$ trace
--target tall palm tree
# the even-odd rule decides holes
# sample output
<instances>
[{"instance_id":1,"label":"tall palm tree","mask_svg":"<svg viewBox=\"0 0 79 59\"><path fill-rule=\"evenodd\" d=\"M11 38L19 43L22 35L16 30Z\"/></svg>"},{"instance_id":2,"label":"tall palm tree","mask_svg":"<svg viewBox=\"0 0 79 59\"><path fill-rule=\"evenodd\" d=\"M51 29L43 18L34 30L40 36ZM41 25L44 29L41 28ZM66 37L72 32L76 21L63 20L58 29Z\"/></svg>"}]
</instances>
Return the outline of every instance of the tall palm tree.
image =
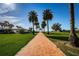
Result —
<instances>
[{"instance_id":1,"label":"tall palm tree","mask_svg":"<svg viewBox=\"0 0 79 59\"><path fill-rule=\"evenodd\" d=\"M30 11L28 17L29 15L28 19L30 23L31 22L33 25L33 36L34 34L34 25L36 21L38 21L37 13L33 10L34 11Z\"/></svg>"},{"instance_id":2,"label":"tall palm tree","mask_svg":"<svg viewBox=\"0 0 79 59\"><path fill-rule=\"evenodd\" d=\"M69 40L70 40L72 45L75 46L79 46L78 40L77 36L75 32L75 24L74 19L75 21L74 16L74 4L72 3L70 3L69 7L70 5L70 31Z\"/></svg>"},{"instance_id":3,"label":"tall palm tree","mask_svg":"<svg viewBox=\"0 0 79 59\"><path fill-rule=\"evenodd\" d=\"M43 18L46 22L47 21L47 29L49 35L49 22L48 21L51 20L52 20L53 16L53 15L50 9L47 9L43 11Z\"/></svg>"},{"instance_id":4,"label":"tall palm tree","mask_svg":"<svg viewBox=\"0 0 79 59\"><path fill-rule=\"evenodd\" d=\"M44 33L45 31L46 22L44 21L43 20L41 25L42 29L44 29Z\"/></svg>"}]
</instances>

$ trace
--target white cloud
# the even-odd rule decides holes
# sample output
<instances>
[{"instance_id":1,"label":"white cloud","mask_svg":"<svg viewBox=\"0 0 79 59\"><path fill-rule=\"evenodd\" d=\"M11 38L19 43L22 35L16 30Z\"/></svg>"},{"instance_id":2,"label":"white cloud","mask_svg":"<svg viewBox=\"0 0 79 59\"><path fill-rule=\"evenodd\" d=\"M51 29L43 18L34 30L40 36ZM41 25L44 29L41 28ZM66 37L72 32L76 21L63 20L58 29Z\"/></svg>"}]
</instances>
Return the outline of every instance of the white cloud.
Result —
<instances>
[{"instance_id":1,"label":"white cloud","mask_svg":"<svg viewBox=\"0 0 79 59\"><path fill-rule=\"evenodd\" d=\"M8 13L12 11L13 14L13 11L16 11L16 7L15 4L12 3L12 4L0 4L0 22L4 22L4 21L7 21L13 24L16 26L17 24L18 26L22 26L23 28L28 28L30 24L29 25L27 21L23 21L23 20L26 20L24 18L21 18L21 17L9 16ZM5 14L5 13L7 13ZM15 13L16 14L16 13ZM7 14L7 15L6 14Z\"/></svg>"},{"instance_id":2,"label":"white cloud","mask_svg":"<svg viewBox=\"0 0 79 59\"><path fill-rule=\"evenodd\" d=\"M16 25L21 26L23 23L21 19L22 18L11 16L0 16L0 22L8 21L8 22L13 24Z\"/></svg>"},{"instance_id":3,"label":"white cloud","mask_svg":"<svg viewBox=\"0 0 79 59\"><path fill-rule=\"evenodd\" d=\"M16 28L16 26L20 26L27 29L30 27L32 27L32 24L27 21L24 19L20 17L11 16L7 16L3 15L5 16L0 16L0 22L8 21L9 23L14 24L15 27L13 28Z\"/></svg>"},{"instance_id":4,"label":"white cloud","mask_svg":"<svg viewBox=\"0 0 79 59\"><path fill-rule=\"evenodd\" d=\"M0 4L1 5L0 8L0 14L7 13L7 12L15 10L15 4L8 4L10 5L4 4Z\"/></svg>"},{"instance_id":5,"label":"white cloud","mask_svg":"<svg viewBox=\"0 0 79 59\"><path fill-rule=\"evenodd\" d=\"M0 16L0 20L1 22L5 21L9 21L10 23L14 23L20 20L19 19L18 17L10 16Z\"/></svg>"}]
</instances>

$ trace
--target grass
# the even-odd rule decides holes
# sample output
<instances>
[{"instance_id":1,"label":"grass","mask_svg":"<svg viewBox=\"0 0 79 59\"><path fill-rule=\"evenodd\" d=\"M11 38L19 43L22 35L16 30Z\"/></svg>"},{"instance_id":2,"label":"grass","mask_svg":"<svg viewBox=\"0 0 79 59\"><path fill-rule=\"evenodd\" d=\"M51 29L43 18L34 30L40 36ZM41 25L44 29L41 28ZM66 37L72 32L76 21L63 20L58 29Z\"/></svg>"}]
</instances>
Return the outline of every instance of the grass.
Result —
<instances>
[{"instance_id":1,"label":"grass","mask_svg":"<svg viewBox=\"0 0 79 59\"><path fill-rule=\"evenodd\" d=\"M69 39L68 41L69 33L70 32L51 32L49 35L45 34L49 39L57 45L57 47L61 49L65 54L65 55L70 56L79 56L79 48L74 47L71 45ZM76 33L78 37L79 37L79 33Z\"/></svg>"},{"instance_id":2,"label":"grass","mask_svg":"<svg viewBox=\"0 0 79 59\"><path fill-rule=\"evenodd\" d=\"M69 33L67 32L53 32L48 35L46 36L49 38L58 39L59 40L68 41Z\"/></svg>"},{"instance_id":3,"label":"grass","mask_svg":"<svg viewBox=\"0 0 79 59\"><path fill-rule=\"evenodd\" d=\"M30 33L31 34L0 34L0 56L11 56L15 55L18 51L30 41L34 36ZM45 34L49 39L57 45L57 47L61 49L65 54L65 55L70 56L79 56L79 48L74 47L71 45L69 39L68 41L69 33L70 32L51 32L49 35ZM78 38L79 37L79 33L77 33Z\"/></svg>"},{"instance_id":4,"label":"grass","mask_svg":"<svg viewBox=\"0 0 79 59\"><path fill-rule=\"evenodd\" d=\"M0 34L0 56L13 56L14 55L24 46L34 37L32 34Z\"/></svg>"}]
</instances>

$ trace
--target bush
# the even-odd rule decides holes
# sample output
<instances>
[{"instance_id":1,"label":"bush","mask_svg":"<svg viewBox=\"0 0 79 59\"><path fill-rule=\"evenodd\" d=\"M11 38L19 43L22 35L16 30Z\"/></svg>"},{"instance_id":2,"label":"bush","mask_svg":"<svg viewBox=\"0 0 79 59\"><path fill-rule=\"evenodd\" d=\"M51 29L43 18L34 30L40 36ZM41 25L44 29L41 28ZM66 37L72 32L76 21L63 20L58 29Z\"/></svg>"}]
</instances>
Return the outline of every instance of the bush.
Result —
<instances>
[{"instance_id":1,"label":"bush","mask_svg":"<svg viewBox=\"0 0 79 59\"><path fill-rule=\"evenodd\" d=\"M21 29L20 28L19 33L24 34L25 32L25 30L24 29Z\"/></svg>"},{"instance_id":2,"label":"bush","mask_svg":"<svg viewBox=\"0 0 79 59\"><path fill-rule=\"evenodd\" d=\"M0 34L13 34L15 33L11 30L5 30L7 29L3 30L0 30Z\"/></svg>"}]
</instances>

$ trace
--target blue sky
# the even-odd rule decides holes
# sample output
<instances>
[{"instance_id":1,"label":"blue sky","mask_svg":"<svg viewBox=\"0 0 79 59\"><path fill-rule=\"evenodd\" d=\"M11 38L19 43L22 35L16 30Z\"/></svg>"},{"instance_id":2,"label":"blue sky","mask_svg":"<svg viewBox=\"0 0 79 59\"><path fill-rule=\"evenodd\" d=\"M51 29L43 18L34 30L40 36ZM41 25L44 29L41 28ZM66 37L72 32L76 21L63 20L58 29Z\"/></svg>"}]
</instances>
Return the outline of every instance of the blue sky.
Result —
<instances>
[{"instance_id":1,"label":"blue sky","mask_svg":"<svg viewBox=\"0 0 79 59\"><path fill-rule=\"evenodd\" d=\"M70 21L69 12L69 5L67 4L61 3L57 4L59 3L55 4L57 3L40 3L42 4L38 3L40 4L36 3L38 4L34 3L36 4L32 3L24 3L26 4L22 3L17 4L19 3L15 4L0 4L0 21L6 21L4 20L10 21L8 22L15 24L13 25L18 25L23 27L27 29L30 27L32 27L32 25L33 24L29 23L28 18L28 12L32 10L35 10L37 12L38 16L39 23L41 24L42 20L42 14L43 10L47 9L51 9L53 13L54 17L53 16L52 21L49 21L50 25L50 29L51 31L51 27L54 23L58 23L57 22L61 24L62 29L68 29L66 30L70 29L69 19ZM79 27L79 4L75 4L75 25L78 29Z\"/></svg>"}]
</instances>

